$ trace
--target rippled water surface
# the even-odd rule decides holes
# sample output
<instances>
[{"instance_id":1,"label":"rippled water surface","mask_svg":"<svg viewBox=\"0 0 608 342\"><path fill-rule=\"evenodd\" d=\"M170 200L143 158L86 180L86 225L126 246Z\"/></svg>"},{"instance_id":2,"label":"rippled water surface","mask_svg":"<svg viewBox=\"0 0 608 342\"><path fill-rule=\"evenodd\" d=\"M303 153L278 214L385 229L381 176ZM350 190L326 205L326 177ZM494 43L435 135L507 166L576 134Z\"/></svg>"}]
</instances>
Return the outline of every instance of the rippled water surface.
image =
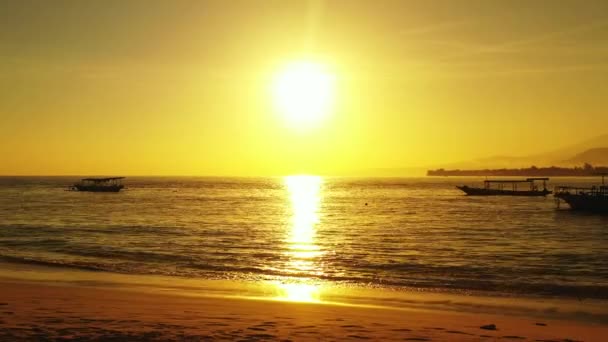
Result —
<instances>
[{"instance_id":1,"label":"rippled water surface","mask_svg":"<svg viewBox=\"0 0 608 342\"><path fill-rule=\"evenodd\" d=\"M148 273L202 278L326 281L443 290L488 291L501 294L526 294L566 297L608 298L608 217L571 212L563 207L557 211L553 198L465 197L454 186L458 184L474 184L481 180L442 178L359 179L292 176L284 178L251 179L195 178L128 178L125 183L128 189L120 193L92 193L63 191L75 178L53 177L0 177L0 260L127 273ZM554 183L580 185L594 181L590 179L561 179Z\"/></svg>"}]
</instances>

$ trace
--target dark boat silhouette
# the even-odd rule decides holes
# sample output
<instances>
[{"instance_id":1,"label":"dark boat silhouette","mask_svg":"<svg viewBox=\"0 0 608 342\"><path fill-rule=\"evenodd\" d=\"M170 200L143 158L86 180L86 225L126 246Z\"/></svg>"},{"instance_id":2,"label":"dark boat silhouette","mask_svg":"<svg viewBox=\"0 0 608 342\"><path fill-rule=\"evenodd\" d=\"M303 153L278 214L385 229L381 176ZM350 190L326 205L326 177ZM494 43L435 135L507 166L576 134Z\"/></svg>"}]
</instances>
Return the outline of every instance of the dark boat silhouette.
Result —
<instances>
[{"instance_id":1,"label":"dark boat silhouette","mask_svg":"<svg viewBox=\"0 0 608 342\"><path fill-rule=\"evenodd\" d=\"M550 178L528 178L524 180L485 180L483 188L478 187L460 186L456 187L470 196L546 196L552 193L546 187L546 182ZM543 181L543 189L539 190L537 184L536 186L535 181ZM529 189L518 189L518 185L526 184Z\"/></svg>"},{"instance_id":2,"label":"dark boat silhouette","mask_svg":"<svg viewBox=\"0 0 608 342\"><path fill-rule=\"evenodd\" d=\"M554 196L557 200L558 208L560 199L567 203L573 210L577 210L601 213L608 213L608 186L605 185L604 178L607 174L602 174L602 185L583 188L585 187L575 187L561 186L557 187Z\"/></svg>"},{"instance_id":3,"label":"dark boat silhouette","mask_svg":"<svg viewBox=\"0 0 608 342\"><path fill-rule=\"evenodd\" d=\"M124 186L121 181L126 177L110 177L108 178L83 178L80 182L73 185L72 190L78 191L101 192L118 192L125 187Z\"/></svg>"}]
</instances>

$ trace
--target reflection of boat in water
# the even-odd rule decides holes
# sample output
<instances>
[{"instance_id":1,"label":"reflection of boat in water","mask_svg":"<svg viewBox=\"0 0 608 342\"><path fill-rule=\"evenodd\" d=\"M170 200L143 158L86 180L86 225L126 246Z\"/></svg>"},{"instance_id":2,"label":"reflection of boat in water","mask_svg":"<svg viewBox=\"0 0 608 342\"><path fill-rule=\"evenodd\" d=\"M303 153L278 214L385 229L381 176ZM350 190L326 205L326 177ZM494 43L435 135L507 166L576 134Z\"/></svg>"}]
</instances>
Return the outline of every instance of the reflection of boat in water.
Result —
<instances>
[{"instance_id":1,"label":"reflection of boat in water","mask_svg":"<svg viewBox=\"0 0 608 342\"><path fill-rule=\"evenodd\" d=\"M552 192L546 189L546 182L550 178L528 178L524 180L484 180L484 188L464 186L458 186L456 187L470 196L546 196ZM543 181L543 186L542 190L539 190L535 182L536 181ZM526 184L529 189L518 189L518 185Z\"/></svg>"},{"instance_id":2,"label":"reflection of boat in water","mask_svg":"<svg viewBox=\"0 0 608 342\"><path fill-rule=\"evenodd\" d=\"M109 178L83 178L80 182L73 185L72 190L78 191L101 192L118 192L125 187L124 186L121 181L126 177L111 177Z\"/></svg>"},{"instance_id":3,"label":"reflection of boat in water","mask_svg":"<svg viewBox=\"0 0 608 342\"><path fill-rule=\"evenodd\" d=\"M560 200L565 201L573 209L594 212L608 213L608 186L605 185L604 178L607 174L602 174L602 185L589 187L572 187L564 186L556 187L555 195L558 205Z\"/></svg>"}]
</instances>

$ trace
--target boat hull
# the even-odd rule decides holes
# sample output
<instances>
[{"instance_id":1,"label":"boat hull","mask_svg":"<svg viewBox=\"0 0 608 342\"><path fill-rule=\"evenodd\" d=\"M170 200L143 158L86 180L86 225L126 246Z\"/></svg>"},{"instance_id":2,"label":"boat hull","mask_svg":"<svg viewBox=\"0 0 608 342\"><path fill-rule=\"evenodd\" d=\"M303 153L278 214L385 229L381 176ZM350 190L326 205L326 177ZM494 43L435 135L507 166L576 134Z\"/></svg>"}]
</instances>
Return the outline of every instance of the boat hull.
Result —
<instances>
[{"instance_id":1,"label":"boat hull","mask_svg":"<svg viewBox=\"0 0 608 342\"><path fill-rule=\"evenodd\" d=\"M608 196L599 196L583 194L576 194L564 193L562 194L556 194L555 197L565 201L573 210L590 211L588 212L607 213L608 215Z\"/></svg>"},{"instance_id":2,"label":"boat hull","mask_svg":"<svg viewBox=\"0 0 608 342\"><path fill-rule=\"evenodd\" d=\"M477 188L465 186L457 186L457 188L464 192L469 196L526 196L530 197L541 196L546 196L552 192L546 189L544 190L505 190L495 189Z\"/></svg>"},{"instance_id":3,"label":"boat hull","mask_svg":"<svg viewBox=\"0 0 608 342\"><path fill-rule=\"evenodd\" d=\"M75 187L74 188L79 191L96 192L118 192L125 187L123 186L125 185L115 185L105 186L85 185L77 184L73 186Z\"/></svg>"}]
</instances>

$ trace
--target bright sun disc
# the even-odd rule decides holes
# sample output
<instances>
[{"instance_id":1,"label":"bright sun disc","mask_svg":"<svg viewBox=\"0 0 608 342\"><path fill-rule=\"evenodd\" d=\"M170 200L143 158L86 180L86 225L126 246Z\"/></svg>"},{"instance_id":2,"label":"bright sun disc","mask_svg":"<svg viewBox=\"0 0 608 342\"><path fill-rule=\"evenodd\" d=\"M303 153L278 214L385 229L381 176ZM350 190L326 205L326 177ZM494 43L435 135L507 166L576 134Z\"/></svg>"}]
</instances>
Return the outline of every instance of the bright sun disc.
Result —
<instances>
[{"instance_id":1,"label":"bright sun disc","mask_svg":"<svg viewBox=\"0 0 608 342\"><path fill-rule=\"evenodd\" d=\"M327 69L324 65L312 62L302 61L291 63L285 66L277 76L273 85L273 94L276 105L281 114L284 115L289 122L298 124L308 122L314 122L328 114L334 97L334 77Z\"/></svg>"}]
</instances>

